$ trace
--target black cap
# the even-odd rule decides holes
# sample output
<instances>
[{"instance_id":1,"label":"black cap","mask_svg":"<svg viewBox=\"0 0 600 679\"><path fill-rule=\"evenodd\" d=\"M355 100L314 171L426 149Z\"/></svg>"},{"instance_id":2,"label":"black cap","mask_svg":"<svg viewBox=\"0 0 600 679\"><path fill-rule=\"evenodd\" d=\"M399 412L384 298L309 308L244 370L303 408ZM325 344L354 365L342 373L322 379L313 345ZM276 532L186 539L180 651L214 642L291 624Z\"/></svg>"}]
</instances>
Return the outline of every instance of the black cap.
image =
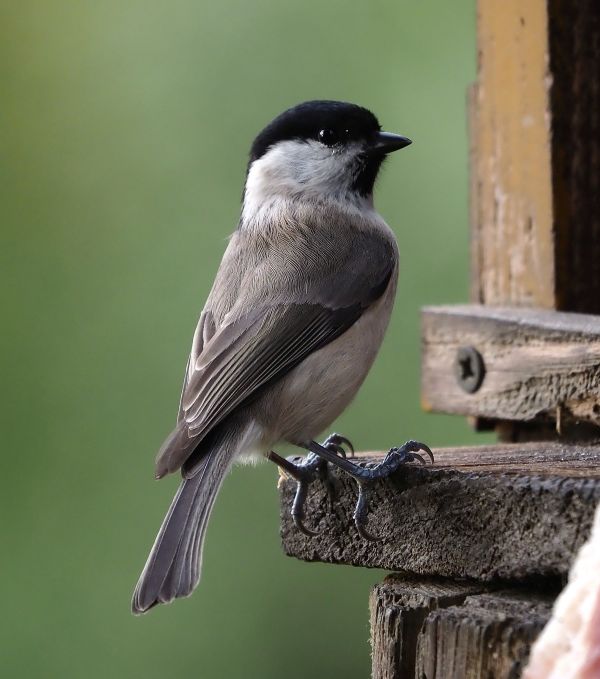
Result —
<instances>
[{"instance_id":1,"label":"black cap","mask_svg":"<svg viewBox=\"0 0 600 679\"><path fill-rule=\"evenodd\" d=\"M250 153L250 162L255 161L265 154L270 147L279 142L289 140L320 140L326 143L341 143L374 138L381 128L377 119L368 109L347 102L314 100L299 104L283 112L264 128L253 142ZM319 134L325 132L324 138L320 139Z\"/></svg>"}]
</instances>

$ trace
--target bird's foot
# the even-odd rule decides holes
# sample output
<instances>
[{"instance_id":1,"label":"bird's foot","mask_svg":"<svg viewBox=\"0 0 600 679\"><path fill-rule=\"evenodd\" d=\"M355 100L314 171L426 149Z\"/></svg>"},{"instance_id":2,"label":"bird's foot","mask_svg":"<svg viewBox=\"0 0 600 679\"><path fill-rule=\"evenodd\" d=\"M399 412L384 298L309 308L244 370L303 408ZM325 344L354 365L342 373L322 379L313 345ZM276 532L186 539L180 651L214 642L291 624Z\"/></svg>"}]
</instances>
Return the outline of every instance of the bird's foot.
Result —
<instances>
[{"instance_id":1,"label":"bird's foot","mask_svg":"<svg viewBox=\"0 0 600 679\"><path fill-rule=\"evenodd\" d=\"M380 464L355 464L345 459L331 457L329 450L323 450L319 444L311 443L310 450L348 473L358 484L358 498L353 517L357 531L362 538L372 541L377 541L381 539L373 535L367 530L368 516L368 500L372 485L375 481L389 477L401 466L407 463L417 461L422 464L426 463L425 458L419 453L424 452L433 463L435 458L429 447L425 444L411 440L399 447L392 447Z\"/></svg>"},{"instance_id":2,"label":"bird's foot","mask_svg":"<svg viewBox=\"0 0 600 679\"><path fill-rule=\"evenodd\" d=\"M371 493L372 485L375 481L388 477L397 471L404 464L417 461L421 464L425 464L427 460L420 454L421 450L427 455L432 463L434 462L433 454L428 446L416 441L410 440L402 446L391 448L381 463L375 465L369 464L361 468L358 474L349 473L357 481L358 489L358 497L353 517L357 531L363 539L371 541L380 541L382 538L376 536L367 530L368 518L368 500Z\"/></svg>"},{"instance_id":3,"label":"bird's foot","mask_svg":"<svg viewBox=\"0 0 600 679\"><path fill-rule=\"evenodd\" d=\"M334 490L327 468L327 461L313 452L309 452L305 457L297 456L282 458L272 451L267 457L274 462L296 481L296 493L292 504L291 513L292 519L296 527L307 536L315 536L320 534L304 525L306 500L310 483L316 479L320 479L325 486L329 498L330 512L333 508ZM347 453L343 445L347 446L352 456L354 455L354 449L351 442L347 438L337 434L332 434L320 445L335 456L342 456L345 460Z\"/></svg>"}]
</instances>

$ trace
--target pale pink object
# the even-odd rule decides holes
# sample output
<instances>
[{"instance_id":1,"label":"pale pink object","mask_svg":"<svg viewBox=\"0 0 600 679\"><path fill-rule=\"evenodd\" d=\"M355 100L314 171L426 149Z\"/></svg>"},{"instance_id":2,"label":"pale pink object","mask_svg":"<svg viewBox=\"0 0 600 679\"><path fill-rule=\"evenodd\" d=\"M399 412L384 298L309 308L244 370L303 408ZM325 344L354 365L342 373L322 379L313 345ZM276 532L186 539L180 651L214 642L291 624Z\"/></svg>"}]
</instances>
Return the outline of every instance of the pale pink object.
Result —
<instances>
[{"instance_id":1,"label":"pale pink object","mask_svg":"<svg viewBox=\"0 0 600 679\"><path fill-rule=\"evenodd\" d=\"M530 661L523 675L523 679L600 679L600 505L596 511L592 533L587 543L582 547L570 572L568 584L558 598L553 609L552 617L533 646Z\"/></svg>"}]
</instances>

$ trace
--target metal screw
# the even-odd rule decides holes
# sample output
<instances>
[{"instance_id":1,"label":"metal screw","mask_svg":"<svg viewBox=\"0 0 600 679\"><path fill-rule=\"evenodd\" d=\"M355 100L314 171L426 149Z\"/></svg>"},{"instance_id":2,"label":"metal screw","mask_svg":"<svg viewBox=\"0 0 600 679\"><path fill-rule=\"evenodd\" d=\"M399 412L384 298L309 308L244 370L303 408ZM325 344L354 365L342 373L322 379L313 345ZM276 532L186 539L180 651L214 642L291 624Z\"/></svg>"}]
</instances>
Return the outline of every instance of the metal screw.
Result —
<instances>
[{"instance_id":1,"label":"metal screw","mask_svg":"<svg viewBox=\"0 0 600 679\"><path fill-rule=\"evenodd\" d=\"M458 348L454 364L455 375L458 383L465 392L470 393L476 392L480 387L483 381L485 374L485 366L481 355L472 345Z\"/></svg>"}]
</instances>

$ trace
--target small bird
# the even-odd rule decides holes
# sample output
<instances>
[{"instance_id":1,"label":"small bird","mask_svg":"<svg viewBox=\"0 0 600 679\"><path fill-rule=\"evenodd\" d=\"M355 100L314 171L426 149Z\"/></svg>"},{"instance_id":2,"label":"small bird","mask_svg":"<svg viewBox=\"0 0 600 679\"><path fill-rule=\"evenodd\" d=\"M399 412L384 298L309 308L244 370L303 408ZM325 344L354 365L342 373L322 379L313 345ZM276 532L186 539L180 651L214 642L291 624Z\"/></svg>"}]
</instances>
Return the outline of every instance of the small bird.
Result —
<instances>
[{"instance_id":1,"label":"small bird","mask_svg":"<svg viewBox=\"0 0 600 679\"><path fill-rule=\"evenodd\" d=\"M354 519L360 536L368 540L366 484L391 473L402 463L424 460L417 451L431 452L426 445L413 441L392 449L377 467L364 467L347 460L345 446L354 451L348 439L334 433L321 445L314 440L348 407L373 364L389 322L397 286L398 250L393 232L373 207L373 187L385 156L412 143L405 137L382 131L376 117L364 107L337 101L308 101L283 112L260 132L251 146L239 223L229 242L196 329L184 377L177 424L160 449L156 462L156 478L180 470L183 479L160 529L134 592L131 610L138 615L158 604L189 595L198 584L205 531L219 488L233 463L268 458L282 467L299 484L291 513L299 530L313 534L303 523L307 484L322 474L329 461L357 479L360 492ZM282 441L310 451L304 459L281 458L273 449Z\"/></svg>"}]
</instances>

